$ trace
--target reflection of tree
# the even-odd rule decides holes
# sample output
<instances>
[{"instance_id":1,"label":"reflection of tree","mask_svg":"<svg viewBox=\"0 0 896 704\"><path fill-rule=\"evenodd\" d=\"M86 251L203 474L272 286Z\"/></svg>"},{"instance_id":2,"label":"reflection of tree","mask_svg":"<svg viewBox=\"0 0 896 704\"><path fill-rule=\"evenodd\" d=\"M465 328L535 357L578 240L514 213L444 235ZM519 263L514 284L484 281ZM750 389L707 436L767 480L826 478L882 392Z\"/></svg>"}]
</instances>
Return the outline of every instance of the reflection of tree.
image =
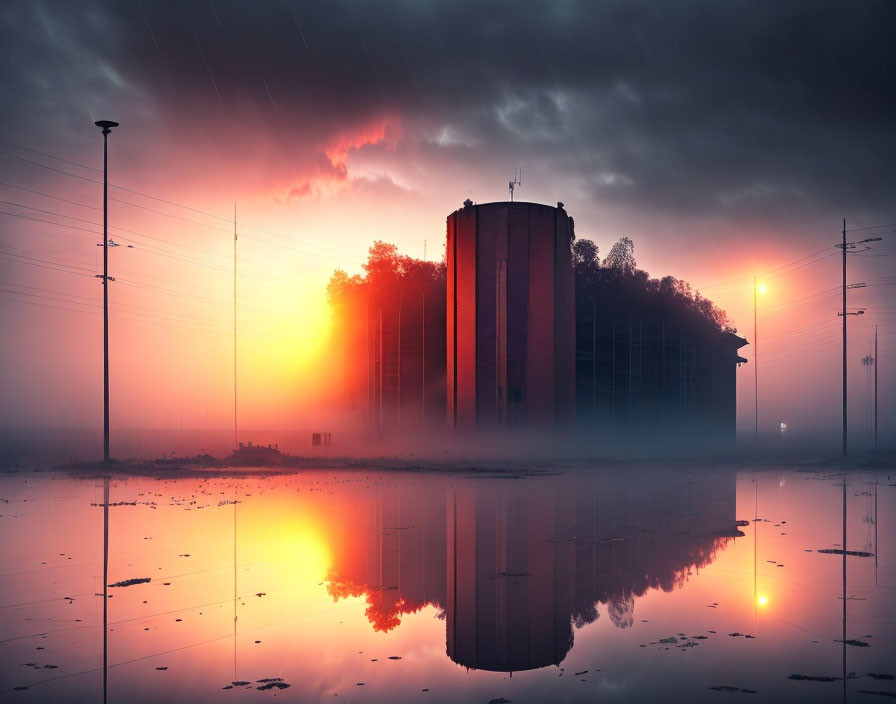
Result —
<instances>
[{"instance_id":1,"label":"reflection of tree","mask_svg":"<svg viewBox=\"0 0 896 704\"><path fill-rule=\"evenodd\" d=\"M603 603L608 620L619 630L633 626L636 601L650 590L671 592L686 585L691 574L710 564L731 538L740 534L734 521L735 497L733 478L722 476L703 477L685 484L669 484L649 476L619 476L605 477L593 491L561 480L516 484L498 483L453 485L457 480L432 479L394 489L352 496L344 515L332 517L342 536L342 548L337 548L327 590L334 601L349 597L364 598L366 618L376 632L394 631L404 616L432 605L446 621L446 652L453 661L468 667L501 671L524 670L561 662L572 646L575 630L597 620Z\"/></svg>"},{"instance_id":2,"label":"reflection of tree","mask_svg":"<svg viewBox=\"0 0 896 704\"><path fill-rule=\"evenodd\" d=\"M624 629L633 625L634 603L634 595L630 592L612 597L608 605L608 614L610 619L614 626L620 629Z\"/></svg>"},{"instance_id":3,"label":"reflection of tree","mask_svg":"<svg viewBox=\"0 0 896 704\"><path fill-rule=\"evenodd\" d=\"M623 629L633 626L635 601L651 589L660 590L668 593L683 587L693 569L699 569L713 563L718 549L724 549L729 538L714 538L709 546L697 545L676 560L669 560L650 573L639 572L636 565L618 566L609 576L609 584L597 592L590 590L583 594L570 617L571 624L578 630L595 621L600 617L598 608L601 603L606 604L610 621L616 628ZM328 577L327 592L335 602L348 597L364 598L367 607L364 614L376 632L388 632L400 625L402 616L415 613L430 605L440 610L436 617L445 621L444 606L437 600L418 602L400 593L397 587L382 587L360 584L349 578L333 574Z\"/></svg>"},{"instance_id":4,"label":"reflection of tree","mask_svg":"<svg viewBox=\"0 0 896 704\"><path fill-rule=\"evenodd\" d=\"M578 611L574 614L572 622L575 628L579 629L595 621L599 618L599 613L597 607L598 603L592 600L581 605Z\"/></svg>"},{"instance_id":5,"label":"reflection of tree","mask_svg":"<svg viewBox=\"0 0 896 704\"><path fill-rule=\"evenodd\" d=\"M651 564L650 571L639 570L636 563L627 564L617 561L617 566L607 577L607 582L602 589L585 591L579 595L580 600L572 617L572 623L578 629L595 621L599 617L598 604L608 604L608 614L612 623L618 628L625 628L633 625L634 601L653 589L668 593L683 587L692 571L701 569L714 561L717 551L727 545L729 537L715 537L707 544L702 543L695 545L676 558L654 559L648 546L646 560Z\"/></svg>"},{"instance_id":6,"label":"reflection of tree","mask_svg":"<svg viewBox=\"0 0 896 704\"><path fill-rule=\"evenodd\" d=\"M365 615L375 631L380 632L388 632L400 624L402 616L415 613L430 604L412 602L401 596L396 588L380 588L357 584L349 579L340 581L329 581L327 585L327 592L337 603L341 598L355 597L364 598L367 605Z\"/></svg>"}]
</instances>

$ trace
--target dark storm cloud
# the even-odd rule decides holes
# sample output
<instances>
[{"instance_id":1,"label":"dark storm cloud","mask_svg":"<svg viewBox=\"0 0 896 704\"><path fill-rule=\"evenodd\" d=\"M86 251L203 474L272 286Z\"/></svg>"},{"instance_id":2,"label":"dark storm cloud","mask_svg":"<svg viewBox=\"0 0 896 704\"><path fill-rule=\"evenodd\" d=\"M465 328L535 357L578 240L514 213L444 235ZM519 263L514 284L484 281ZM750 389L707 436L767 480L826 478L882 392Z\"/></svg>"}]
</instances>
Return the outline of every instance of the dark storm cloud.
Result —
<instances>
[{"instance_id":1,"label":"dark storm cloud","mask_svg":"<svg viewBox=\"0 0 896 704\"><path fill-rule=\"evenodd\" d=\"M479 168L492 161L538 163L558 178L571 179L581 195L667 213L844 210L872 215L888 205L894 187L896 92L895 5L891 2L594 2L298 2L136 2L6 3L2 12L3 132L18 136L48 120L61 135L73 132L87 112L123 115L164 139L187 141L194 150L236 150L276 172L302 196L312 178L344 178L344 167L326 151L363 143L359 136L372 131L411 163Z\"/></svg>"}]
</instances>

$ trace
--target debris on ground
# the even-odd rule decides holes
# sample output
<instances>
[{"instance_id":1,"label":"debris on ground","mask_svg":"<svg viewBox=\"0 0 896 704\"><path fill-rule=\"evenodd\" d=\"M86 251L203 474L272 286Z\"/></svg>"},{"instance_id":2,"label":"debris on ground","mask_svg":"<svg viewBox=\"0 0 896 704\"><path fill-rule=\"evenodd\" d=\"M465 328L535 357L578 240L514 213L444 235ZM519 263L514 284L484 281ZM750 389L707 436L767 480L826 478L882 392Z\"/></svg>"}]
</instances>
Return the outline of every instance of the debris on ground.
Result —
<instances>
[{"instance_id":1,"label":"debris on ground","mask_svg":"<svg viewBox=\"0 0 896 704\"><path fill-rule=\"evenodd\" d=\"M290 687L291 685L283 681L283 679L278 677L276 678L263 678L255 681L260 685L255 689L262 690L268 690L276 688L282 690Z\"/></svg>"},{"instance_id":2,"label":"debris on ground","mask_svg":"<svg viewBox=\"0 0 896 704\"><path fill-rule=\"evenodd\" d=\"M816 676L796 674L791 674L788 679L800 681L832 682L839 680L837 677L821 676Z\"/></svg>"},{"instance_id":3,"label":"debris on ground","mask_svg":"<svg viewBox=\"0 0 896 704\"><path fill-rule=\"evenodd\" d=\"M110 587L126 587L138 584L147 583L151 582L151 578L133 578L107 585Z\"/></svg>"}]
</instances>

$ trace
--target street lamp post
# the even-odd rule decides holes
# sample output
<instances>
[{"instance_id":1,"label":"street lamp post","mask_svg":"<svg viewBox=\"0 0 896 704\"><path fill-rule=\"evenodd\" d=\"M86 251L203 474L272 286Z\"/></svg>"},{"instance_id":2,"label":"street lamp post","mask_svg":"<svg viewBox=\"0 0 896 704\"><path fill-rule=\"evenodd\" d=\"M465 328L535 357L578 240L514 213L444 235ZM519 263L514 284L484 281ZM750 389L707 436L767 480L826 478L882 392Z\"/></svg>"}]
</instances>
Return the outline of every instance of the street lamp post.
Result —
<instances>
[{"instance_id":1,"label":"street lamp post","mask_svg":"<svg viewBox=\"0 0 896 704\"><path fill-rule=\"evenodd\" d=\"M109 409L109 385L108 308L108 283L110 279L108 275L108 199L107 195L108 187L108 144L107 137L113 127L119 126L118 122L104 120L94 122L96 126L101 128L104 139L104 152L103 211L104 215L103 230L103 248L104 268L101 276L104 296L104 462L108 463L110 459L110 445L109 438L110 434Z\"/></svg>"}]
</instances>

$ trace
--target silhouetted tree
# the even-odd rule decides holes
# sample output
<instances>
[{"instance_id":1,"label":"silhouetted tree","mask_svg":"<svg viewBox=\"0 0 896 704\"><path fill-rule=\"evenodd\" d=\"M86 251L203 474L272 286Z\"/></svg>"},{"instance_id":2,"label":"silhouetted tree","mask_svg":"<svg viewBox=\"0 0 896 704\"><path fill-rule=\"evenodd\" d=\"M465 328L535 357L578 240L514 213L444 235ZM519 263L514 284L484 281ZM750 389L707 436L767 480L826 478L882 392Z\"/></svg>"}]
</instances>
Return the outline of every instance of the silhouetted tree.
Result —
<instances>
[{"instance_id":1,"label":"silhouetted tree","mask_svg":"<svg viewBox=\"0 0 896 704\"><path fill-rule=\"evenodd\" d=\"M433 287L444 286L446 270L444 262L433 262L420 260L399 253L396 245L376 240L370 247L367 261L362 267L366 274L350 276L340 269L335 270L327 287L329 303L338 305L345 298L362 293L369 296L377 302L394 301L400 296L424 292Z\"/></svg>"},{"instance_id":2,"label":"silhouetted tree","mask_svg":"<svg viewBox=\"0 0 896 704\"><path fill-rule=\"evenodd\" d=\"M689 284L669 275L660 279L650 278L648 273L637 268L633 241L626 236L615 243L601 266L597 246L589 240L578 238L573 247L573 263L576 282L577 306L586 311L595 301L606 316L647 321L663 320L708 331L734 331L725 312L697 292L693 292Z\"/></svg>"},{"instance_id":3,"label":"silhouetted tree","mask_svg":"<svg viewBox=\"0 0 896 704\"><path fill-rule=\"evenodd\" d=\"M444 262L425 261L401 254L394 244L376 241L371 246L363 274L351 276L341 270L334 271L327 288L328 300L334 313L332 332L334 362L340 378L333 386L338 389L345 408L363 413L372 408L372 431L377 432L399 418L406 420L412 417L432 422L444 420L446 333L446 267ZM412 415L402 414L402 408Z\"/></svg>"},{"instance_id":4,"label":"silhouetted tree","mask_svg":"<svg viewBox=\"0 0 896 704\"><path fill-rule=\"evenodd\" d=\"M634 243L629 237L623 237L614 244L604 261L603 266L619 270L628 273L634 272L636 268L636 262L634 254Z\"/></svg>"}]
</instances>

